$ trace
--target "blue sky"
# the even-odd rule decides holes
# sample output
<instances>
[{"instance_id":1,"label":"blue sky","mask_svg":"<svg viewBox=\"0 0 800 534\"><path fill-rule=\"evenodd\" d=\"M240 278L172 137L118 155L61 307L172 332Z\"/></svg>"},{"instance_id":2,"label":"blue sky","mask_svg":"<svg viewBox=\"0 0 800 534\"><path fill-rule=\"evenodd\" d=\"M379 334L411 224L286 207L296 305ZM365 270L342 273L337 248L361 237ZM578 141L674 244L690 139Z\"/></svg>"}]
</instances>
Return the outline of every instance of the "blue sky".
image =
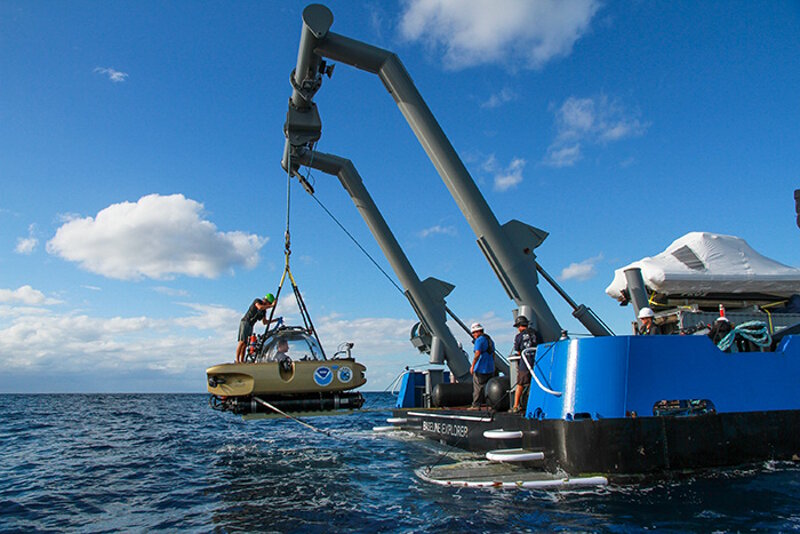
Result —
<instances>
[{"instance_id":1,"label":"blue sky","mask_svg":"<svg viewBox=\"0 0 800 534\"><path fill-rule=\"evenodd\" d=\"M0 11L0 392L134 391L204 391L206 366L233 359L238 322L253 297L276 289L283 265L286 177L280 167L290 74L296 59L303 2L49 2L5 0ZM633 313L604 294L616 267L659 252L684 233L701 230L741 236L763 255L800 267L793 191L800 187L800 5L796 2L462 2L430 0L401 2L330 2L335 32L397 52L501 222L514 218L551 232L537 252L538 260L576 300L592 307L618 333L628 333ZM319 150L351 159L422 279L431 275L456 285L447 303L465 322L482 321L504 351L511 345L513 307L476 246L474 235L378 78L341 64L316 96L324 128ZM409 304L295 183L292 192L293 271L329 352L343 340L355 341L355 355L368 366L368 390L382 390L403 368L427 363L406 340L414 318ZM319 198L385 268L389 268L344 190L329 175L313 174ZM542 288L561 323L575 333L583 331L551 290ZM296 318L296 307L287 298L280 313Z\"/></svg>"}]
</instances>

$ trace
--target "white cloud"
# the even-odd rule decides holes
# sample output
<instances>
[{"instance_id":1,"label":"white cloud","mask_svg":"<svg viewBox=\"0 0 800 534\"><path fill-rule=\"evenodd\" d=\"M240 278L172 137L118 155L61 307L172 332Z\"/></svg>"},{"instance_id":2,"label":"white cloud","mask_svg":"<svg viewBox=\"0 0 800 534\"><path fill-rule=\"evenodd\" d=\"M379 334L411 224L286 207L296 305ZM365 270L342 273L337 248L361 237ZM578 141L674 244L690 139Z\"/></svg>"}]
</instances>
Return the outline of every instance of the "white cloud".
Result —
<instances>
[{"instance_id":1,"label":"white cloud","mask_svg":"<svg viewBox=\"0 0 800 534\"><path fill-rule=\"evenodd\" d=\"M183 290L176 289L164 286L157 286L152 288L155 292L166 295L172 297L186 297L189 295L187 291Z\"/></svg>"},{"instance_id":2,"label":"white cloud","mask_svg":"<svg viewBox=\"0 0 800 534\"><path fill-rule=\"evenodd\" d=\"M16 318L22 315L35 316L43 317L47 316L52 312L49 308L38 306L21 306L17 304L12 305L4 304L0 304L0 318Z\"/></svg>"},{"instance_id":3,"label":"white cloud","mask_svg":"<svg viewBox=\"0 0 800 534\"><path fill-rule=\"evenodd\" d=\"M20 254L28 255L32 253L37 246L39 242L35 235L36 224L30 224L28 230L29 234L27 238L17 238L17 244L14 251Z\"/></svg>"},{"instance_id":4,"label":"white cloud","mask_svg":"<svg viewBox=\"0 0 800 534\"><path fill-rule=\"evenodd\" d=\"M75 311L57 312L51 309L22 306L0 306L0 361L0 370L39 370L46 373L70 372L85 368L87 374L96 374L98 379L106 372L121 373L154 370L161 370L174 374L186 373L188 369L199 375L206 366L232 358L235 347L235 334L240 316L238 312L219 306L203 304L188 304L191 313L187 316L156 319L143 316L133 317L97 317Z\"/></svg>"},{"instance_id":5,"label":"white cloud","mask_svg":"<svg viewBox=\"0 0 800 534\"><path fill-rule=\"evenodd\" d=\"M187 303L183 305L193 311L191 316L175 319L175 324L185 328L193 328L199 330L213 330L219 332L225 332L233 325L237 325L241 318L243 313L229 308L217 305Z\"/></svg>"},{"instance_id":6,"label":"white cloud","mask_svg":"<svg viewBox=\"0 0 800 534\"><path fill-rule=\"evenodd\" d=\"M38 239L32 237L27 238L18 238L16 247L14 251L20 254L28 255L32 253L35 249L38 244Z\"/></svg>"},{"instance_id":7,"label":"white cloud","mask_svg":"<svg viewBox=\"0 0 800 534\"><path fill-rule=\"evenodd\" d=\"M581 150L581 146L579 143L574 145L566 146L551 145L548 149L544 162L546 164L553 167L561 167L572 166L582 157Z\"/></svg>"},{"instance_id":8,"label":"white cloud","mask_svg":"<svg viewBox=\"0 0 800 534\"><path fill-rule=\"evenodd\" d=\"M523 180L523 170L527 163L525 159L514 157L506 167L503 167L497 160L494 154L490 154L480 166L482 171L493 175L493 190L501 192L506 191L519 185Z\"/></svg>"},{"instance_id":9,"label":"white cloud","mask_svg":"<svg viewBox=\"0 0 800 534\"><path fill-rule=\"evenodd\" d=\"M583 281L593 278L597 274L596 269L596 264L603 258L602 254L576 263L572 263L561 271L560 278L562 280L568 280L573 279Z\"/></svg>"},{"instance_id":10,"label":"white cloud","mask_svg":"<svg viewBox=\"0 0 800 534\"><path fill-rule=\"evenodd\" d=\"M490 173L496 172L499 168L499 164L494 154L490 154L481 165L481 170Z\"/></svg>"},{"instance_id":11,"label":"white cloud","mask_svg":"<svg viewBox=\"0 0 800 534\"><path fill-rule=\"evenodd\" d=\"M233 360L238 324L244 310L206 303L185 303L181 305L186 311L158 318L143 316L98 316L75 309L68 310L45 307L53 301L28 285L18 290L0 290L0 373L15 376L37 376L42 391L66 390L70 388L54 378L81 370L83 377L104 392L107 383L119 383L114 377L152 376L154 383L180 384L180 389L204 391L204 370L209 366ZM409 332L416 319L381 317L349 318L334 312L314 319L328 357L333 356L341 342L354 342L353 356L368 367L368 390L382 389L407 365L425 365L428 359L409 344ZM488 313L478 317L503 352L509 348L515 332L510 326L511 320ZM281 298L280 314L288 318L288 324L300 324L295 300L287 295ZM470 353L470 338L451 322L454 333ZM474 318L465 318L469 324Z\"/></svg>"},{"instance_id":12,"label":"white cloud","mask_svg":"<svg viewBox=\"0 0 800 534\"><path fill-rule=\"evenodd\" d=\"M414 41L419 40L432 47L444 50L445 68L456 69L491 63L501 63L514 68L540 68L553 59L568 56L577 40L589 30L591 20L601 4L594 0L542 0L535 2L527 0L504 0L501 5L491 0L412 0L407 3L400 24L402 37Z\"/></svg>"},{"instance_id":13,"label":"white cloud","mask_svg":"<svg viewBox=\"0 0 800 534\"><path fill-rule=\"evenodd\" d=\"M455 236L457 232L455 226L446 226L437 225L424 229L418 233L419 238L424 238L428 237L432 235L444 235Z\"/></svg>"},{"instance_id":14,"label":"white cloud","mask_svg":"<svg viewBox=\"0 0 800 534\"><path fill-rule=\"evenodd\" d=\"M61 213L56 215L56 221L60 223L64 223L72 221L81 218L81 215L76 213L67 212L65 213Z\"/></svg>"},{"instance_id":15,"label":"white cloud","mask_svg":"<svg viewBox=\"0 0 800 534\"><path fill-rule=\"evenodd\" d=\"M354 343L353 355L362 360L366 354L371 357L395 354L399 352L410 352L415 351L409 341L410 330L417 320L385 318L368 318L346 319L334 314L321 318L317 325L317 330L325 346L325 350L330 358L340 343L349 341Z\"/></svg>"},{"instance_id":16,"label":"white cloud","mask_svg":"<svg viewBox=\"0 0 800 534\"><path fill-rule=\"evenodd\" d=\"M502 192L515 187L523 181L522 173L526 164L525 160L521 158L514 158L505 170L500 173L494 175L494 190Z\"/></svg>"},{"instance_id":17,"label":"white cloud","mask_svg":"<svg viewBox=\"0 0 800 534\"><path fill-rule=\"evenodd\" d=\"M101 316L74 309L47 307L58 302L28 285L15 290L0 289L0 374L7 376L38 377L39 391L70 390L58 377L80 370L83 377L101 391L127 376L152 376L152 383L178 384L181 390L204 391L204 371L209 366L233 360L238 324L244 311L210 303L181 303L184 312L157 318L142 316ZM373 317L351 319L334 312L314 319L328 356L332 356L341 342L355 342L353 355L368 367L369 387L381 389L407 365L427 362L409 343L409 332L416 319ZM290 292L282 296L278 313L287 318L287 324L300 324L298 308ZM256 330L262 333L263 325Z\"/></svg>"},{"instance_id":18,"label":"white cloud","mask_svg":"<svg viewBox=\"0 0 800 534\"><path fill-rule=\"evenodd\" d=\"M601 95L594 98L579 98L572 96L566 99L555 111L556 137L547 150L543 163L555 167L573 166L582 156L582 145L586 143L598 145L602 145L629 137L642 136L649 126L639 118L637 113L626 110L619 102L610 100L607 96Z\"/></svg>"},{"instance_id":19,"label":"white cloud","mask_svg":"<svg viewBox=\"0 0 800 534\"><path fill-rule=\"evenodd\" d=\"M516 99L517 95L512 91L508 88L503 88L500 92L492 94L489 99L482 103L481 106L482 108L493 109L498 107L504 104L512 101Z\"/></svg>"},{"instance_id":20,"label":"white cloud","mask_svg":"<svg viewBox=\"0 0 800 534\"><path fill-rule=\"evenodd\" d=\"M153 194L141 198L136 203L124 202L112 205L100 211L95 217L73 218L63 224L47 244L47 252L79 264L84 269L110 278L123 279L167 279L177 275L214 278L238 265L253 268L259 261L259 251L268 239L239 231L219 232L214 224L202 218L203 205L180 194L165 196Z\"/></svg>"},{"instance_id":21,"label":"white cloud","mask_svg":"<svg viewBox=\"0 0 800 534\"><path fill-rule=\"evenodd\" d=\"M62 302L56 299L48 298L40 291L33 288L29 285L24 285L15 290L5 289L0 289L0 303L17 305L17 304L41 306L42 305L52 305Z\"/></svg>"},{"instance_id":22,"label":"white cloud","mask_svg":"<svg viewBox=\"0 0 800 534\"><path fill-rule=\"evenodd\" d=\"M144 316L126 317L110 317L94 316L74 310L58 312L51 309L0 304L0 372L36 373L47 376L42 379L46 387L53 387L52 375L83 369L102 387L103 377L142 373L160 373L157 378L185 381L182 377L195 377L198 383L186 382L199 391L204 389L204 370L211 365L233 360L238 324L243 311L212 304L185 303L188 313L158 319ZM401 363L390 361L392 356L403 354L401 362L406 362L406 355L416 356L416 351L408 341L410 329L415 321L410 319L376 318L348 319L334 313L318 318L316 325L328 356L332 356L341 342L355 342L353 356L370 367L370 384L377 386L373 372L384 366L387 374L400 372ZM287 298L279 312L289 318L289 324L300 324L294 299ZM40 298L24 297L26 291L20 291L23 296L15 301L36 301ZM8 299L9 292L3 292L1 298ZM258 332L264 331L259 324Z\"/></svg>"},{"instance_id":23,"label":"white cloud","mask_svg":"<svg viewBox=\"0 0 800 534\"><path fill-rule=\"evenodd\" d=\"M117 83L124 82L128 78L129 74L110 68L106 68L98 67L94 69L95 73L105 74L111 82Z\"/></svg>"}]
</instances>

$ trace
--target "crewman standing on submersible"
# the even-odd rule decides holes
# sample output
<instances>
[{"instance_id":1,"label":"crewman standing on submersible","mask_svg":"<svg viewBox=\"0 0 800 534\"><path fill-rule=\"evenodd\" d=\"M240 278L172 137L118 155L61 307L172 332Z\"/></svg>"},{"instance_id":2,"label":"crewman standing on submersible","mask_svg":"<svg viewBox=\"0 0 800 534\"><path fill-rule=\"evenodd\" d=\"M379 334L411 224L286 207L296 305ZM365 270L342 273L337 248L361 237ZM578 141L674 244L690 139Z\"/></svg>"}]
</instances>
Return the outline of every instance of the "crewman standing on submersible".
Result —
<instances>
[{"instance_id":1,"label":"crewman standing on submersible","mask_svg":"<svg viewBox=\"0 0 800 534\"><path fill-rule=\"evenodd\" d=\"M275 305L275 297L271 293L267 293L264 299L256 298L250 306L248 310L241 320L238 335L238 342L235 357L236 363L243 363L245 355L246 345L249 337L253 331L254 324L260 320L266 325L268 321L266 317L266 311Z\"/></svg>"}]
</instances>

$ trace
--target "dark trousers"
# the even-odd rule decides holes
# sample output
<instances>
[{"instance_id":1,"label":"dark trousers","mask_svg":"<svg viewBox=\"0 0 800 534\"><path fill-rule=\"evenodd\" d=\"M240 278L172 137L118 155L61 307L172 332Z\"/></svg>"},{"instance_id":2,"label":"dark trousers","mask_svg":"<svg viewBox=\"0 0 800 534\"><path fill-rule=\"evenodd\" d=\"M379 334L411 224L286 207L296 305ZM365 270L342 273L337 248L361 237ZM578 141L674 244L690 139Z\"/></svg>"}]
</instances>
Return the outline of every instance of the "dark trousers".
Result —
<instances>
[{"instance_id":1,"label":"dark trousers","mask_svg":"<svg viewBox=\"0 0 800 534\"><path fill-rule=\"evenodd\" d=\"M473 373L473 396L472 407L478 407L483 404L485 400L484 387L486 384L494 375L490 373L489 374L479 373Z\"/></svg>"}]
</instances>

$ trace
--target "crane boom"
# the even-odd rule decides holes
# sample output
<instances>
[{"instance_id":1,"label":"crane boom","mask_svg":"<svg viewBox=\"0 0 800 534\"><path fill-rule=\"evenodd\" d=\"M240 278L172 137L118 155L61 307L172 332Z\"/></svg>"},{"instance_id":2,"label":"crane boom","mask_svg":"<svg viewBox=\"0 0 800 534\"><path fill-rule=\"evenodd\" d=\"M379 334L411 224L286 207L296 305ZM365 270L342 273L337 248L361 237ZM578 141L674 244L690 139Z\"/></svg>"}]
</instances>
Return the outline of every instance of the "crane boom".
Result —
<instances>
[{"instance_id":1,"label":"crane boom","mask_svg":"<svg viewBox=\"0 0 800 534\"><path fill-rule=\"evenodd\" d=\"M534 323L545 341L557 340L561 335L561 327L539 290L534 250L546 237L548 233L518 221L513 220L501 225L414 84L409 74L396 54L329 31L334 17L326 6L311 4L304 9L297 66L291 77L293 89L284 130L287 138L283 161L284 169L290 166L291 154L301 148L311 148L321 134L321 121L312 98L321 85L323 73L330 75L332 71L323 58L335 60L378 75L425 150L476 236L480 248L507 294ZM596 320L588 320L583 323L593 335L611 335L610 331ZM594 319L589 313L575 317Z\"/></svg>"}]
</instances>

